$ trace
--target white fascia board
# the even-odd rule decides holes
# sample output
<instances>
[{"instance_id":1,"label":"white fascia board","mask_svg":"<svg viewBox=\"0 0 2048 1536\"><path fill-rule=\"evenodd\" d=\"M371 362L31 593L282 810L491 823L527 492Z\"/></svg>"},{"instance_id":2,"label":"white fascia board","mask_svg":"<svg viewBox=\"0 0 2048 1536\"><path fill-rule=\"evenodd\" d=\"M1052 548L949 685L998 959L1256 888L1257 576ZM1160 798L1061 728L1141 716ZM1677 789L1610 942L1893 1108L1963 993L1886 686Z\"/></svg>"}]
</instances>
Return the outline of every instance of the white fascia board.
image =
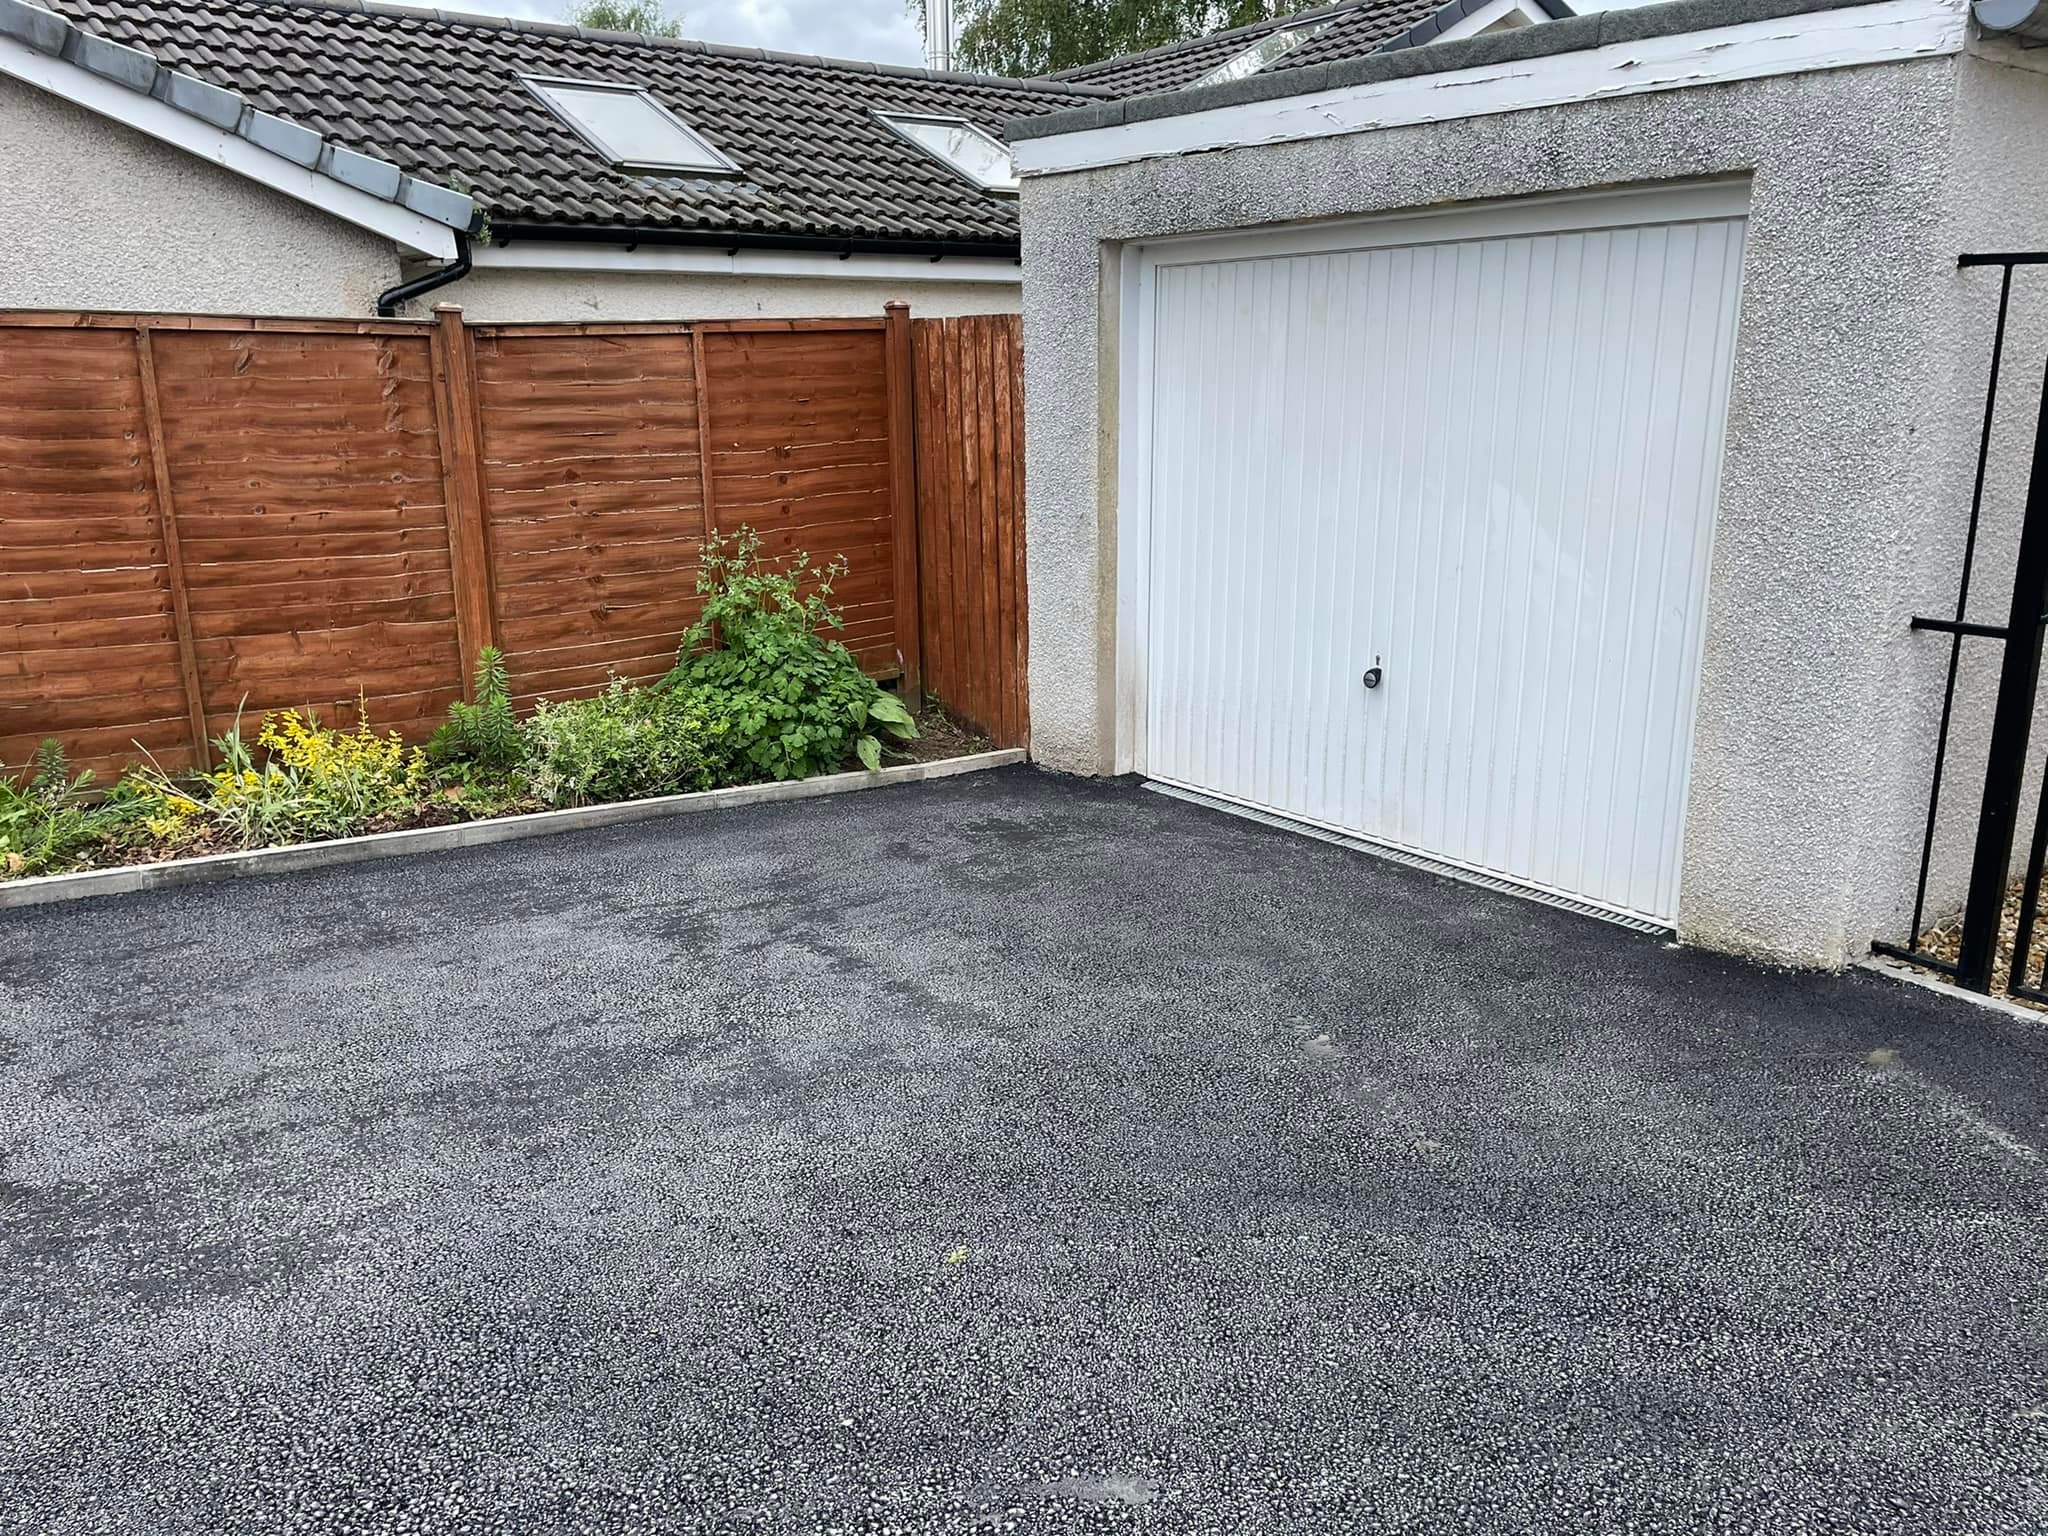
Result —
<instances>
[{"instance_id":1,"label":"white fascia board","mask_svg":"<svg viewBox=\"0 0 2048 1536\"><path fill-rule=\"evenodd\" d=\"M812 278L881 281L1020 283L1022 270L1014 259L948 256L936 261L918 256L852 254L843 258L830 253L749 249L733 252L708 247L643 245L633 248L565 241L518 240L504 246L479 246L472 255L476 269L713 275L741 278Z\"/></svg>"},{"instance_id":2,"label":"white fascia board","mask_svg":"<svg viewBox=\"0 0 2048 1536\"><path fill-rule=\"evenodd\" d=\"M454 233L450 228L259 147L244 138L65 61L38 52L13 39L0 36L0 75L9 76L248 178L359 227L389 238L408 254L448 261L455 255Z\"/></svg>"},{"instance_id":3,"label":"white fascia board","mask_svg":"<svg viewBox=\"0 0 2048 1536\"><path fill-rule=\"evenodd\" d=\"M1013 147L1020 175L1042 176L1161 157L1353 134L1388 127L1475 117L1754 78L1838 69L1960 53L1966 44L1967 12L1961 0L1884 0L1866 4L1529 58L1506 63L1356 85L1020 141Z\"/></svg>"},{"instance_id":4,"label":"white fascia board","mask_svg":"<svg viewBox=\"0 0 2048 1536\"><path fill-rule=\"evenodd\" d=\"M1535 25L1549 21L1551 17L1531 0L1493 0L1493 2L1469 14L1431 39L1431 43L1450 41L1480 34L1512 15L1520 15L1527 24Z\"/></svg>"}]
</instances>

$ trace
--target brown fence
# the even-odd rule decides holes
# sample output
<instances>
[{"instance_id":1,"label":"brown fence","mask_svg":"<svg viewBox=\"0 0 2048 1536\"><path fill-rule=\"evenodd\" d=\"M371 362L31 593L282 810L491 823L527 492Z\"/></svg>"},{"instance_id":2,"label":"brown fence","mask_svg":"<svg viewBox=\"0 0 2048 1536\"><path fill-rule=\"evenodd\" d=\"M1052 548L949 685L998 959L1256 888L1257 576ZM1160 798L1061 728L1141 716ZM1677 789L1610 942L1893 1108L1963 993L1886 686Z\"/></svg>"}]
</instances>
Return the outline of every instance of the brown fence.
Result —
<instances>
[{"instance_id":1,"label":"brown fence","mask_svg":"<svg viewBox=\"0 0 2048 1536\"><path fill-rule=\"evenodd\" d=\"M1023 530L1023 413L1020 318L1011 314L915 321L913 375L916 385L918 526L925 689L1005 743L1022 743L1027 729L1025 670L1027 646Z\"/></svg>"},{"instance_id":2,"label":"brown fence","mask_svg":"<svg viewBox=\"0 0 2048 1536\"><path fill-rule=\"evenodd\" d=\"M1023 740L1019 405L1015 322L913 322L898 308L887 319L655 325L467 327L447 308L429 322L288 321L121 315L0 315L0 763L20 764L43 736L62 738L78 764L112 772L143 746L170 769L194 763L236 714L303 704L348 721L360 690L374 723L418 734L443 715L481 644L504 648L521 699L587 692L615 674L638 680L664 672L696 611L697 552L706 531L753 527L768 551L846 557L844 640L871 670L925 685L1006 743Z\"/></svg>"}]
</instances>

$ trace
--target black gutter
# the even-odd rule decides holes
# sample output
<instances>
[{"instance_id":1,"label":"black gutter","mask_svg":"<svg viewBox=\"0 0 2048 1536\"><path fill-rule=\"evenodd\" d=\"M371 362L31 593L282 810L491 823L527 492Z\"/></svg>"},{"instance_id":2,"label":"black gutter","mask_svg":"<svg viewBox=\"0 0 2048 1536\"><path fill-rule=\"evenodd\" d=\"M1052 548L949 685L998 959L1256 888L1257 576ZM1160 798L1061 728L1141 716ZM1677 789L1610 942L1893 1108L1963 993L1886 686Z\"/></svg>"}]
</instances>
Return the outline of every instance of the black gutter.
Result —
<instances>
[{"instance_id":1,"label":"black gutter","mask_svg":"<svg viewBox=\"0 0 2048 1536\"><path fill-rule=\"evenodd\" d=\"M377 316L387 318L395 316L401 304L457 281L472 271L472 248L469 236L461 231L455 231L456 258L450 264L389 288L380 294L375 303Z\"/></svg>"},{"instance_id":2,"label":"black gutter","mask_svg":"<svg viewBox=\"0 0 2048 1536\"><path fill-rule=\"evenodd\" d=\"M520 240L601 244L630 247L641 244L701 247L735 253L742 250L775 250L829 253L846 259L856 255L920 256L936 262L949 257L1019 260L1021 241L971 241L849 237L648 227L533 224L493 220L490 231L495 244L510 244Z\"/></svg>"}]
</instances>

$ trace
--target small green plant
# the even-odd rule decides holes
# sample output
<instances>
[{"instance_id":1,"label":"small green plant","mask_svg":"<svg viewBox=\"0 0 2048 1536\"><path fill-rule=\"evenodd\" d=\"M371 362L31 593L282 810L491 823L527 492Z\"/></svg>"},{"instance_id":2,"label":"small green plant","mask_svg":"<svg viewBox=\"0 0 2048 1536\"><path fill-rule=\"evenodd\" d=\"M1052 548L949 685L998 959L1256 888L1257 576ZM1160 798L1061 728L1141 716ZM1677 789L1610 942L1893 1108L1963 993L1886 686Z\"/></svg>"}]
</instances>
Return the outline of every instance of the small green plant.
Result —
<instances>
[{"instance_id":1,"label":"small green plant","mask_svg":"<svg viewBox=\"0 0 2048 1536\"><path fill-rule=\"evenodd\" d=\"M855 757L872 771L880 767L884 736L907 740L917 735L914 720L903 704L868 677L845 646L819 632L844 626L831 598L834 582L847 571L843 557L819 568L800 552L773 567L760 559L758 535L744 527L731 537L706 539L697 588L704 600L700 617L683 638L678 663L660 686L697 695L729 754L728 777L794 779L842 768Z\"/></svg>"},{"instance_id":2,"label":"small green plant","mask_svg":"<svg viewBox=\"0 0 2048 1536\"><path fill-rule=\"evenodd\" d=\"M379 735L371 729L366 705L359 704L358 724L352 732L323 727L311 711L287 710L263 717L255 744L267 754L260 765L243 735L240 711L230 729L213 742L219 767L205 775L175 779L152 760L131 774L128 797L139 807L149 833L160 844L176 850L197 845L249 849L314 838L346 836L417 811L426 776L424 753L404 746L395 731Z\"/></svg>"},{"instance_id":3,"label":"small green plant","mask_svg":"<svg viewBox=\"0 0 2048 1536\"><path fill-rule=\"evenodd\" d=\"M526 727L531 792L540 801L557 808L713 788L724 756L721 727L699 698L686 692L633 688L615 677L607 691L586 699L540 703Z\"/></svg>"},{"instance_id":4,"label":"small green plant","mask_svg":"<svg viewBox=\"0 0 2048 1536\"><path fill-rule=\"evenodd\" d=\"M437 766L468 766L487 776L505 777L523 763L527 749L509 698L509 675L503 655L497 648L486 646L479 651L474 672L474 703L459 701L451 703L447 719L433 734L426 746L427 761Z\"/></svg>"},{"instance_id":5,"label":"small green plant","mask_svg":"<svg viewBox=\"0 0 2048 1536\"><path fill-rule=\"evenodd\" d=\"M123 800L96 800L91 791L93 775L88 769L72 778L63 746L52 738L43 742L19 779L0 772L0 876L30 876L58 871L82 852L106 842L134 819L134 810Z\"/></svg>"}]
</instances>

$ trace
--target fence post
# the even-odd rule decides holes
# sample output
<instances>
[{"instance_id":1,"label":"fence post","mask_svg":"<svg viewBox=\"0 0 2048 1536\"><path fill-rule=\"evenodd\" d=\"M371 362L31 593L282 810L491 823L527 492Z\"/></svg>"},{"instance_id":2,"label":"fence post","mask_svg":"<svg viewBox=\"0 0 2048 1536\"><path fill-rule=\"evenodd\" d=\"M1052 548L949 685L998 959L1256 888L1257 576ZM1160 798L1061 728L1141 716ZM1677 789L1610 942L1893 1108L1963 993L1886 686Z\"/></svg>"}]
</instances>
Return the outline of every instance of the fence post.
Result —
<instances>
[{"instance_id":1,"label":"fence post","mask_svg":"<svg viewBox=\"0 0 2048 1536\"><path fill-rule=\"evenodd\" d=\"M895 628L904 702L914 713L923 707L920 584L913 373L914 366L909 305L898 301L885 304L885 371L887 383L894 566Z\"/></svg>"},{"instance_id":2,"label":"fence post","mask_svg":"<svg viewBox=\"0 0 2048 1536\"><path fill-rule=\"evenodd\" d=\"M135 332L139 380L165 554L165 575L170 594L195 764L202 772L212 769L211 750L206 728L206 712L198 669L181 542L165 443L151 331L146 325L138 325Z\"/></svg>"},{"instance_id":3,"label":"fence post","mask_svg":"<svg viewBox=\"0 0 2048 1536\"><path fill-rule=\"evenodd\" d=\"M491 571L485 529L481 434L473 361L460 305L442 304L434 306L435 330L431 338L437 387L435 396L454 595L461 689L465 698L473 698L475 659L481 648L496 645Z\"/></svg>"},{"instance_id":4,"label":"fence post","mask_svg":"<svg viewBox=\"0 0 2048 1536\"><path fill-rule=\"evenodd\" d=\"M689 333L692 360L700 486L704 529L707 539L718 534L715 502L715 485L705 333L694 326Z\"/></svg>"}]
</instances>

